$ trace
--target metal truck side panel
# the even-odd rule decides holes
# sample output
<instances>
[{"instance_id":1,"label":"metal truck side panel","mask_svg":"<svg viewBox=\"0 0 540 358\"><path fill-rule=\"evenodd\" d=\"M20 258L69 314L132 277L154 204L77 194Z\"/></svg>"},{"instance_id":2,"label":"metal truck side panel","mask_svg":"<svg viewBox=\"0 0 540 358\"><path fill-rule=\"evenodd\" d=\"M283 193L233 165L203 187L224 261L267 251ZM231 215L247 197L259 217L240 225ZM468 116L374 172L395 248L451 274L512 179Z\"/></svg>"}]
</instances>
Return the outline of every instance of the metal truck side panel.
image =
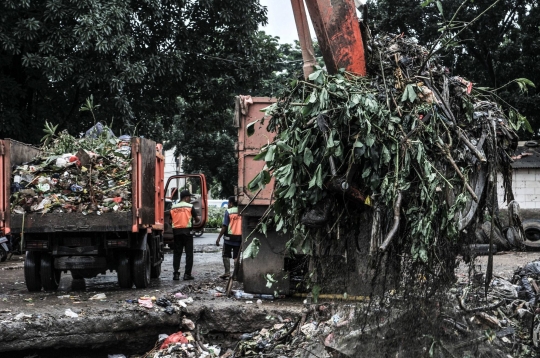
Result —
<instances>
[{"instance_id":1,"label":"metal truck side panel","mask_svg":"<svg viewBox=\"0 0 540 358\"><path fill-rule=\"evenodd\" d=\"M99 216L95 215L85 215L81 213L49 213L45 214L37 213L27 213L24 217L24 234L37 233L66 232L127 232L131 231L132 217L131 212L117 212L105 213ZM11 225L13 233L20 233L23 228L23 215L12 215L12 221Z\"/></svg>"},{"instance_id":2,"label":"metal truck side panel","mask_svg":"<svg viewBox=\"0 0 540 358\"><path fill-rule=\"evenodd\" d=\"M141 205L137 207L139 215L139 225L149 226L155 224L155 206L156 194L155 190L156 160L156 143L150 140L143 138L136 138L139 142L139 152L137 153L138 161L137 175L139 176L138 181L138 186L137 195L140 197L136 200Z\"/></svg>"},{"instance_id":3,"label":"metal truck side panel","mask_svg":"<svg viewBox=\"0 0 540 358\"><path fill-rule=\"evenodd\" d=\"M156 230L164 230L164 196L165 198L164 189L164 174L165 158L162 151L162 145L157 143L156 148L155 171L155 222L153 226Z\"/></svg>"},{"instance_id":4,"label":"metal truck side panel","mask_svg":"<svg viewBox=\"0 0 540 358\"><path fill-rule=\"evenodd\" d=\"M290 292L290 281L287 277L289 273L284 270L284 261L286 249L285 245L289 239L289 235L279 235L273 229L269 229L266 237L261 233L256 233L250 236L248 240L243 243L244 247L250 244L256 236L260 242L259 254L254 258L243 259L242 263L244 291L254 293L273 294L277 291L280 294L288 295ZM267 207L268 206L249 206L242 214L242 230L244 238L248 236L254 229ZM273 275L273 278L278 281L269 288L266 286L267 282L264 278L267 274ZM239 206L240 213L245 207Z\"/></svg>"},{"instance_id":5,"label":"metal truck side panel","mask_svg":"<svg viewBox=\"0 0 540 358\"><path fill-rule=\"evenodd\" d=\"M251 202L252 205L269 205L271 202L272 189L274 185L274 179L263 189L258 193L249 191L247 187L250 181L260 172L264 165L264 161L254 161L253 159L259 152L261 147L272 141L276 133L271 133L266 130L269 118L265 118L264 124L259 123L265 116L260 110L276 102L276 98L262 97L252 97L253 103L249 106L247 115L239 117L241 118L238 129L238 185L237 192L239 205L247 205ZM247 124L259 120L255 125L255 133L248 137L246 129Z\"/></svg>"}]
</instances>

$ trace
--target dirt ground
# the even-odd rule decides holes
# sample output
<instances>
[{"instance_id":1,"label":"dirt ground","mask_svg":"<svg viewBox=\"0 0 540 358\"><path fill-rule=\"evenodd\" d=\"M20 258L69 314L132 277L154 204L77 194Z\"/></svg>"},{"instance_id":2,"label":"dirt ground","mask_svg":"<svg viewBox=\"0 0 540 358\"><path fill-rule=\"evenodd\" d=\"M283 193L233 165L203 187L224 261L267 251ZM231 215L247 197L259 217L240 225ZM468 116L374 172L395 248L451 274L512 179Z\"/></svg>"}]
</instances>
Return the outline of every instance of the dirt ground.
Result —
<instances>
[{"instance_id":1,"label":"dirt ground","mask_svg":"<svg viewBox=\"0 0 540 358\"><path fill-rule=\"evenodd\" d=\"M70 273L62 273L59 289L55 292L40 292L32 293L28 292L24 281L24 256L13 256L10 260L0 264L0 312L7 311L18 312L22 310L32 311L55 304L62 305L71 305L74 299L59 299L58 296L68 295L80 298L79 307L106 306L112 301L123 301L127 299L135 299L145 295L158 297L163 293L172 291L187 284L182 280L173 282L172 251L168 250L165 255L165 260L162 266L162 272L159 279L153 279L148 289L122 289L117 285L117 272L109 272L91 279L85 279L83 285L81 281L73 281ZM220 248L209 245L200 245L195 247L193 274L196 280L188 282L195 285L199 282L215 278L222 274L223 266ZM99 293L105 293L108 299L104 301L85 301L90 297ZM180 274L184 273L185 255L182 255Z\"/></svg>"},{"instance_id":2,"label":"dirt ground","mask_svg":"<svg viewBox=\"0 0 540 358\"><path fill-rule=\"evenodd\" d=\"M0 352L9 352L10 356L17 357L37 353L36 357L56 356L51 351L35 350L41 348L61 348L64 356L83 357L103 356L104 352L114 353L108 347L116 340L141 342L141 347L150 347L159 333L174 333L178 328L178 314L170 316L157 307L152 310L146 310L129 301L145 295L159 297L190 288L195 290L212 282L225 286L225 281L218 279L223 270L220 250L214 245L197 245L195 251L193 275L197 278L193 281L172 281L172 251L166 253L160 279L153 280L147 289L120 289L117 284L117 277L115 272L84 280L84 285L79 281L73 281L70 274L63 274L58 292L28 292L24 283L23 256L14 256L8 261L0 264ZM299 315L303 306L301 300L288 299L265 302L262 311L253 303L220 297L216 298L212 293L203 290L197 294L191 294L195 301L186 314L193 319L204 317L208 325L214 327L216 331L240 333L264 327L269 317ZM511 278L515 269L540 258L540 252L504 252L494 255L494 275ZM457 275L465 281L470 267L462 262L457 269ZM475 262L478 269L485 270L488 256L481 256ZM67 318L64 313L67 308L78 314L78 319ZM98 293L104 293L107 298L100 300L89 300ZM15 316L22 313L32 317L16 320ZM89 347L88 355L81 355L85 350L76 347ZM241 283L235 283L235 288L242 288ZM17 353L13 350L24 350ZM143 348L137 349L144 352Z\"/></svg>"}]
</instances>

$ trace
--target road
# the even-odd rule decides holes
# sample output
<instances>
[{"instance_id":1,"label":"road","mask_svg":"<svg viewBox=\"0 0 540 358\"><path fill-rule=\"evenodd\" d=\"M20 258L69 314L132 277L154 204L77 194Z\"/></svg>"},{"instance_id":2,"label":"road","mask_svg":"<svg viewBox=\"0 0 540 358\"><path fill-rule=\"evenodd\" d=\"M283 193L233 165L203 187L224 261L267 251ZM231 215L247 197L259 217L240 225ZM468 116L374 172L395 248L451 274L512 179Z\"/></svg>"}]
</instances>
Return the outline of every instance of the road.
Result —
<instances>
[{"instance_id":1,"label":"road","mask_svg":"<svg viewBox=\"0 0 540 358\"><path fill-rule=\"evenodd\" d=\"M222 273L223 267L221 256L222 246L217 247L215 243L218 233L205 233L200 237L194 237L194 262L193 273L196 282L216 278ZM8 261L0 264L0 308L2 308L2 303L12 301L13 297L40 295L49 295L49 293L29 293L25 287L23 266L24 256L14 256ZM115 292L119 294L121 290L117 284L117 272L108 272L104 275L99 275L94 278L84 280L84 286L80 286L81 282L73 281L69 272L62 275L58 292ZM162 265L162 273L160 278L152 281L148 291L156 292L161 289L166 290L185 281L172 281L173 270L172 265L172 250L166 250L165 259ZM124 290L126 294L120 294L118 299L133 297L132 290ZM185 253L181 260L181 275L184 275Z\"/></svg>"}]
</instances>

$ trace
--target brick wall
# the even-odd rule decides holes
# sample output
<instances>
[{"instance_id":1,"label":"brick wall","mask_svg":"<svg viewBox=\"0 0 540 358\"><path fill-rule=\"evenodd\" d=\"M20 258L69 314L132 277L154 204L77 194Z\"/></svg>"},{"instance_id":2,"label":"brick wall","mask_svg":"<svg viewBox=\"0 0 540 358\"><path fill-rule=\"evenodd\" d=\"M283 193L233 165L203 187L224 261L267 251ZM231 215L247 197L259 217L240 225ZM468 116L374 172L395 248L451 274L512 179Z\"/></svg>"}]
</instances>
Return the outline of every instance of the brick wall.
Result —
<instances>
[{"instance_id":1,"label":"brick wall","mask_svg":"<svg viewBox=\"0 0 540 358\"><path fill-rule=\"evenodd\" d=\"M519 203L521 209L540 209L540 169L514 169L513 176L513 181L512 185L515 198ZM498 185L499 205L502 210L507 207L503 201L503 195L504 191L502 187L502 178L498 177Z\"/></svg>"}]
</instances>

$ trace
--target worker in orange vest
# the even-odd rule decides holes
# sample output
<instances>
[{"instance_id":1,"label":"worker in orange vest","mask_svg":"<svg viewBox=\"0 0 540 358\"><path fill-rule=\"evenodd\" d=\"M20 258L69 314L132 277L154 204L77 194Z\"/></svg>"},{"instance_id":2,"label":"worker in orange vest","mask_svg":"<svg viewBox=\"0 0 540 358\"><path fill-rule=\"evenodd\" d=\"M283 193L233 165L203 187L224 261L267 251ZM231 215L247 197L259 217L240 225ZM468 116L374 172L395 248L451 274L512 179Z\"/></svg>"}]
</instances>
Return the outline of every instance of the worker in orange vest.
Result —
<instances>
[{"instance_id":1,"label":"worker in orange vest","mask_svg":"<svg viewBox=\"0 0 540 358\"><path fill-rule=\"evenodd\" d=\"M223 262L225 269L225 273L219 277L225 279L230 276L230 259L233 258L235 267L234 273L236 271L236 267L238 264L238 258L242 237L242 221L238 211L236 196L230 196L228 202L228 208L225 213L222 228L217 238L216 245L220 245L221 237L225 236L223 250ZM234 276L233 279L237 279Z\"/></svg>"},{"instance_id":2,"label":"worker in orange vest","mask_svg":"<svg viewBox=\"0 0 540 358\"><path fill-rule=\"evenodd\" d=\"M191 198L192 194L187 190L185 190L180 193L180 201L176 204L173 205L170 211L174 238L173 265L174 271L173 280L179 280L180 275L179 270L180 266L181 256L185 247L186 257L186 262L184 276L184 280L193 280L192 272L193 262L193 238L192 229L193 221L198 222L199 218L195 209L191 203Z\"/></svg>"}]
</instances>

